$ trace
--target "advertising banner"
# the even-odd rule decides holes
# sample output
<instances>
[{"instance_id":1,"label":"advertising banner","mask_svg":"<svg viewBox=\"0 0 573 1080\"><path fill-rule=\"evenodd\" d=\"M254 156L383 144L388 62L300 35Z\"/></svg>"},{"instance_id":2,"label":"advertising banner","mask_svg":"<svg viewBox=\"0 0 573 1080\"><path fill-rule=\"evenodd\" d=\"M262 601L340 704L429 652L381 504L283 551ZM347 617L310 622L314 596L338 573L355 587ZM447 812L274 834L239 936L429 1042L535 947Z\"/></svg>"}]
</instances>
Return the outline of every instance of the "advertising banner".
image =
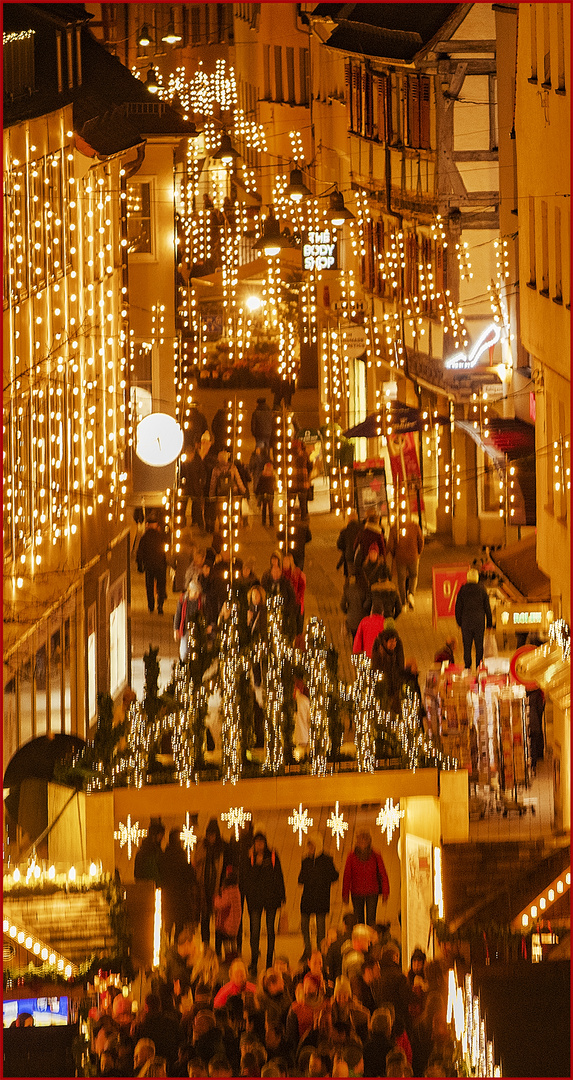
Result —
<instances>
[{"instance_id":1,"label":"advertising banner","mask_svg":"<svg viewBox=\"0 0 573 1080\"><path fill-rule=\"evenodd\" d=\"M461 585L465 583L469 568L469 564L455 564L448 566L433 566L432 571L432 604L433 624L436 628L438 618L449 617L455 617L455 604L458 591Z\"/></svg>"},{"instance_id":2,"label":"advertising banner","mask_svg":"<svg viewBox=\"0 0 573 1080\"><path fill-rule=\"evenodd\" d=\"M406 833L407 912L407 956L411 957L413 951L418 946L431 957L430 942L431 919L430 910L433 903L432 860L432 845L429 840Z\"/></svg>"},{"instance_id":3,"label":"advertising banner","mask_svg":"<svg viewBox=\"0 0 573 1080\"><path fill-rule=\"evenodd\" d=\"M420 509L424 510L423 497L421 491L421 475L416 445L412 431L397 433L393 431L387 438L387 447L391 466L393 482L395 489L407 484L409 492L409 507L411 515L417 517L419 499Z\"/></svg>"}]
</instances>

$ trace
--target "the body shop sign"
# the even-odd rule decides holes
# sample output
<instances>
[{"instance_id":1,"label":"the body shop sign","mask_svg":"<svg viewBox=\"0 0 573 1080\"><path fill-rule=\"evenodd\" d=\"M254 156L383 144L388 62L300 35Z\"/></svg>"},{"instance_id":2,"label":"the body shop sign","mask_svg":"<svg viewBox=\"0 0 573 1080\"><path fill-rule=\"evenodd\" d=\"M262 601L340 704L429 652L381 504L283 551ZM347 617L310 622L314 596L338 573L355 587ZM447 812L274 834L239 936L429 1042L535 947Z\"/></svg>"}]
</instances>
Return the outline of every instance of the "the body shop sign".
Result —
<instances>
[{"instance_id":1,"label":"the body shop sign","mask_svg":"<svg viewBox=\"0 0 573 1080\"><path fill-rule=\"evenodd\" d=\"M311 231L305 234L303 245L303 269L308 270L323 270L332 268L336 266L336 256L337 245L335 236L328 228L318 231Z\"/></svg>"}]
</instances>

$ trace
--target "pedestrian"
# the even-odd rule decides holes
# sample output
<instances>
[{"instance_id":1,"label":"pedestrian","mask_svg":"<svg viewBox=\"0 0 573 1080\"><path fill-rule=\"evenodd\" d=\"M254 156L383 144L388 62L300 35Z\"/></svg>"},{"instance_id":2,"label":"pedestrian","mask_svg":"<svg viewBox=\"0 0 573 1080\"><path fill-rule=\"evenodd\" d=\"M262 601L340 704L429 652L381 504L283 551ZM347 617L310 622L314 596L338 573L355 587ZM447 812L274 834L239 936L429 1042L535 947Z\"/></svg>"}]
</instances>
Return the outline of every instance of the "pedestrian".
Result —
<instances>
[{"instance_id":1,"label":"pedestrian","mask_svg":"<svg viewBox=\"0 0 573 1080\"><path fill-rule=\"evenodd\" d=\"M284 372L282 374L278 372L271 377L270 383L273 394L273 403L272 407L274 411L278 411L283 401L286 408L290 409L295 382L293 378Z\"/></svg>"},{"instance_id":2,"label":"pedestrian","mask_svg":"<svg viewBox=\"0 0 573 1080\"><path fill-rule=\"evenodd\" d=\"M207 480L208 470L205 462L210 446L210 439L200 439L193 447L188 460L181 465L181 473L184 484L184 492L191 501L191 524L199 529L203 534L205 530L204 501L207 494Z\"/></svg>"},{"instance_id":3,"label":"pedestrian","mask_svg":"<svg viewBox=\"0 0 573 1080\"><path fill-rule=\"evenodd\" d=\"M215 528L216 518L216 499L209 496L211 479L214 469L218 464L218 452L215 448L215 444L209 436L207 452L203 460L205 468L206 476L204 507L204 512L205 528L207 532L213 532Z\"/></svg>"},{"instance_id":4,"label":"pedestrian","mask_svg":"<svg viewBox=\"0 0 573 1080\"><path fill-rule=\"evenodd\" d=\"M357 571L363 578L369 589L379 582L386 579L387 570L384 556L380 554L379 546L375 543L371 543L368 550L366 557Z\"/></svg>"},{"instance_id":5,"label":"pedestrian","mask_svg":"<svg viewBox=\"0 0 573 1080\"><path fill-rule=\"evenodd\" d=\"M371 584L371 593L377 592L382 598L383 606L383 612L386 618L397 619L402 610L402 604L397 587L390 579L389 572L384 560L376 574L375 580Z\"/></svg>"},{"instance_id":6,"label":"pedestrian","mask_svg":"<svg viewBox=\"0 0 573 1080\"><path fill-rule=\"evenodd\" d=\"M292 473L290 479L289 490L290 494L298 495L301 519L306 517L308 509L308 501L310 490L310 475L312 471L312 465L304 444L295 438L292 442Z\"/></svg>"},{"instance_id":7,"label":"pedestrian","mask_svg":"<svg viewBox=\"0 0 573 1080\"><path fill-rule=\"evenodd\" d=\"M194 621L201 607L201 588L196 580L191 579L185 592L180 595L174 619L174 640L179 642L179 653L182 664L187 660L188 652L189 628Z\"/></svg>"},{"instance_id":8,"label":"pedestrian","mask_svg":"<svg viewBox=\"0 0 573 1080\"><path fill-rule=\"evenodd\" d=\"M294 640L297 630L297 617L298 607L294 590L291 584L282 574L282 557L280 551L274 551L270 558L270 568L262 575L261 584L266 593L267 601L267 615L274 597L281 595L283 603L282 632L290 640Z\"/></svg>"},{"instance_id":9,"label":"pedestrian","mask_svg":"<svg viewBox=\"0 0 573 1080\"><path fill-rule=\"evenodd\" d=\"M261 508L262 520L262 525L265 526L268 512L269 526L273 528L274 522L274 497L276 486L272 461L267 461L264 465L261 473L255 487L255 493L258 504Z\"/></svg>"},{"instance_id":10,"label":"pedestrian","mask_svg":"<svg viewBox=\"0 0 573 1080\"><path fill-rule=\"evenodd\" d=\"M256 495L257 485L265 464L271 460L270 451L262 442L257 442L249 460L249 469L252 477L253 485L253 489Z\"/></svg>"},{"instance_id":11,"label":"pedestrian","mask_svg":"<svg viewBox=\"0 0 573 1080\"><path fill-rule=\"evenodd\" d=\"M215 414L211 426L215 453L217 454L226 447L232 434L229 421L228 409L222 406Z\"/></svg>"},{"instance_id":12,"label":"pedestrian","mask_svg":"<svg viewBox=\"0 0 573 1080\"><path fill-rule=\"evenodd\" d=\"M212 471L209 492L209 496L216 499L216 515L220 524L230 509L229 503L233 500L237 500L246 494L246 490L235 464L231 462L229 452L224 449L217 454L217 464ZM227 503L227 511L224 510Z\"/></svg>"},{"instance_id":13,"label":"pedestrian","mask_svg":"<svg viewBox=\"0 0 573 1080\"><path fill-rule=\"evenodd\" d=\"M283 556L282 567L283 576L292 586L295 594L297 605L297 634L301 634L303 629L304 621L304 605L306 585L306 574L296 566L292 555L288 553Z\"/></svg>"},{"instance_id":14,"label":"pedestrian","mask_svg":"<svg viewBox=\"0 0 573 1080\"><path fill-rule=\"evenodd\" d=\"M396 631L392 620L386 620L384 628L375 640L372 651L372 669L382 674L383 678L381 690L381 697L383 709L397 715L400 711L401 691L404 678L404 651L402 642Z\"/></svg>"},{"instance_id":15,"label":"pedestrian","mask_svg":"<svg viewBox=\"0 0 573 1080\"><path fill-rule=\"evenodd\" d=\"M394 562L396 570L398 589L402 606L407 602L410 609L414 609L414 600L418 576L419 561L424 545L424 538L418 522L410 520L398 528L396 524L392 525L388 540L388 551Z\"/></svg>"},{"instance_id":16,"label":"pedestrian","mask_svg":"<svg viewBox=\"0 0 573 1080\"><path fill-rule=\"evenodd\" d=\"M194 447L200 442L204 433L209 431L209 426L205 416L199 409L197 405L193 403L190 407L184 424L185 446Z\"/></svg>"},{"instance_id":17,"label":"pedestrian","mask_svg":"<svg viewBox=\"0 0 573 1080\"><path fill-rule=\"evenodd\" d=\"M340 608L345 614L345 624L348 631L352 635L353 642L362 619L368 614L370 603L369 592L363 580L359 580L352 567L350 573L345 582Z\"/></svg>"},{"instance_id":18,"label":"pedestrian","mask_svg":"<svg viewBox=\"0 0 573 1080\"><path fill-rule=\"evenodd\" d=\"M215 913L215 950L220 959L224 948L226 962L237 955L237 934L242 918L242 904L237 872L232 865L228 865L220 888L214 897L213 906Z\"/></svg>"},{"instance_id":19,"label":"pedestrian","mask_svg":"<svg viewBox=\"0 0 573 1080\"><path fill-rule=\"evenodd\" d=\"M350 570L354 563L354 548L357 537L361 530L358 514L356 510L351 510L348 515L347 522L339 534L336 545L337 549L342 553L337 564L337 569L342 566L345 577L348 577Z\"/></svg>"},{"instance_id":20,"label":"pedestrian","mask_svg":"<svg viewBox=\"0 0 573 1080\"><path fill-rule=\"evenodd\" d=\"M226 843L222 839L218 822L216 818L211 818L206 829L205 837L198 842L194 857L194 866L198 880L202 888L201 927L201 936L204 943L208 945L210 941L210 922L213 911L213 900L216 892L220 886L223 872L228 860Z\"/></svg>"},{"instance_id":21,"label":"pedestrian","mask_svg":"<svg viewBox=\"0 0 573 1080\"><path fill-rule=\"evenodd\" d=\"M386 547L383 528L380 523L378 514L376 510L370 509L367 513L364 524L357 534L354 544L354 562L357 569L361 567L365 559L372 544L375 544L378 549L379 556L385 556L386 552Z\"/></svg>"},{"instance_id":22,"label":"pedestrian","mask_svg":"<svg viewBox=\"0 0 573 1080\"><path fill-rule=\"evenodd\" d=\"M486 625L489 630L492 626L492 614L488 595L484 585L479 582L479 571L472 567L467 574L467 580L460 588L456 597L455 610L455 619L462 633L465 669L470 670L472 662L472 645L475 645L476 670L480 665L483 658L484 634Z\"/></svg>"},{"instance_id":23,"label":"pedestrian","mask_svg":"<svg viewBox=\"0 0 573 1080\"><path fill-rule=\"evenodd\" d=\"M186 589L191 581L198 583L206 560L206 548L195 545L192 558L187 568L184 581Z\"/></svg>"},{"instance_id":24,"label":"pedestrian","mask_svg":"<svg viewBox=\"0 0 573 1080\"><path fill-rule=\"evenodd\" d=\"M383 612L383 598L375 593L372 597L371 612L361 620L355 635L353 645L353 654L364 653L371 658L373 645L378 635L383 631L385 622Z\"/></svg>"},{"instance_id":25,"label":"pedestrian","mask_svg":"<svg viewBox=\"0 0 573 1080\"><path fill-rule=\"evenodd\" d=\"M294 520L291 530L291 542L290 549L295 563L302 572L304 569L306 544L312 541L312 536L309 525L309 516L308 513Z\"/></svg>"},{"instance_id":26,"label":"pedestrian","mask_svg":"<svg viewBox=\"0 0 573 1080\"><path fill-rule=\"evenodd\" d=\"M242 824L237 825L238 835L238 840L234 832L229 842L229 861L237 872L241 904L241 917L237 931L237 950L240 955L242 951L242 928L245 893L245 873L253 843L253 822L251 813L246 811Z\"/></svg>"},{"instance_id":27,"label":"pedestrian","mask_svg":"<svg viewBox=\"0 0 573 1080\"><path fill-rule=\"evenodd\" d=\"M162 842L165 835L165 828L160 817L151 817L146 836L143 839L135 856L134 867L134 879L139 880L153 880L157 886L161 885Z\"/></svg>"},{"instance_id":28,"label":"pedestrian","mask_svg":"<svg viewBox=\"0 0 573 1080\"><path fill-rule=\"evenodd\" d=\"M376 912L379 895L386 904L389 894L389 880L381 854L373 849L371 835L368 830L360 830L357 835L354 849L347 857L344 873L342 894L344 904L351 898L354 912L360 922L372 927L376 925Z\"/></svg>"},{"instance_id":29,"label":"pedestrian","mask_svg":"<svg viewBox=\"0 0 573 1080\"><path fill-rule=\"evenodd\" d=\"M252 978L256 978L258 965L261 922L263 910L266 918L267 946L266 969L272 966L275 943L275 927L276 913L286 900L286 895L282 870L278 854L268 846L265 833L259 829L254 832L253 845L245 871L245 893L250 923L250 935L251 957L249 972Z\"/></svg>"},{"instance_id":30,"label":"pedestrian","mask_svg":"<svg viewBox=\"0 0 573 1080\"><path fill-rule=\"evenodd\" d=\"M174 566L174 574L172 586L173 593L178 594L185 590L185 576L188 568L193 559L195 548L191 531L186 528L181 531L179 543L179 551L176 552L173 562Z\"/></svg>"},{"instance_id":31,"label":"pedestrian","mask_svg":"<svg viewBox=\"0 0 573 1080\"><path fill-rule=\"evenodd\" d=\"M155 517L149 517L146 522L146 528L138 547L136 559L138 572L145 573L145 581L148 609L151 614L154 610L155 604L155 597L157 597L157 611L159 615L163 615L163 609L166 597L166 576L167 570L166 547L166 540L164 531Z\"/></svg>"},{"instance_id":32,"label":"pedestrian","mask_svg":"<svg viewBox=\"0 0 573 1080\"><path fill-rule=\"evenodd\" d=\"M257 400L257 405L251 417L251 431L256 443L262 443L264 447L269 448L273 431L273 414L264 397L259 397Z\"/></svg>"},{"instance_id":33,"label":"pedestrian","mask_svg":"<svg viewBox=\"0 0 573 1080\"><path fill-rule=\"evenodd\" d=\"M454 637L449 637L441 648L437 652L434 657L434 663L446 663L449 665L455 663L455 653L457 646L457 639Z\"/></svg>"},{"instance_id":34,"label":"pedestrian","mask_svg":"<svg viewBox=\"0 0 573 1080\"><path fill-rule=\"evenodd\" d=\"M168 843L162 854L160 862L162 897L162 915L163 927L169 937L174 926L176 938L185 925L194 933L200 921L200 888L194 867L189 863L187 855L182 845L180 829L176 828L169 831Z\"/></svg>"},{"instance_id":35,"label":"pedestrian","mask_svg":"<svg viewBox=\"0 0 573 1080\"><path fill-rule=\"evenodd\" d=\"M301 929L304 945L304 949L300 962L309 961L312 951L310 933L310 917L314 914L316 925L316 949L320 948L326 936L326 918L330 910L330 895L331 885L338 880L339 874L330 855L324 853L322 836L316 833L309 835L306 845L306 854L302 859L298 882L303 888L301 899Z\"/></svg>"}]
</instances>

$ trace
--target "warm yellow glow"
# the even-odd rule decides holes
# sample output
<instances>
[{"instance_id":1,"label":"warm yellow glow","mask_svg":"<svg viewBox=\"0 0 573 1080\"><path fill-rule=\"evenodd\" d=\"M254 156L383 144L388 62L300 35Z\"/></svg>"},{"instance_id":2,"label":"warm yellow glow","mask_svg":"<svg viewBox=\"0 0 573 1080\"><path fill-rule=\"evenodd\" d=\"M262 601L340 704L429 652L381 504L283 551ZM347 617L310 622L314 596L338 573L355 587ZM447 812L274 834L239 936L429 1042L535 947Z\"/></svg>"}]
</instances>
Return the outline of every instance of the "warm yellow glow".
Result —
<instances>
[{"instance_id":1,"label":"warm yellow glow","mask_svg":"<svg viewBox=\"0 0 573 1080\"><path fill-rule=\"evenodd\" d=\"M152 964L153 968L159 967L160 957L161 931L162 925L161 900L161 889L156 888L155 893L154 928L153 929L153 957Z\"/></svg>"},{"instance_id":2,"label":"warm yellow glow","mask_svg":"<svg viewBox=\"0 0 573 1080\"><path fill-rule=\"evenodd\" d=\"M438 915L440 919L444 917L444 906L443 899L442 876L441 847L434 847L434 903L438 908Z\"/></svg>"}]
</instances>

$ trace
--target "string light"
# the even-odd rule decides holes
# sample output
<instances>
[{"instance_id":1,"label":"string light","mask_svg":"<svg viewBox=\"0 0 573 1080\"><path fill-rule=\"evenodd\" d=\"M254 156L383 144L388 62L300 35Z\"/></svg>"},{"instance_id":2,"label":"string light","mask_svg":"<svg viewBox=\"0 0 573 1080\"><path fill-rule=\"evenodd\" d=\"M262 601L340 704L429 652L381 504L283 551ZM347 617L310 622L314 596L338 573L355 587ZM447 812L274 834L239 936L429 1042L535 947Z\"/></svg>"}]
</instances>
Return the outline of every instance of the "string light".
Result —
<instances>
[{"instance_id":1,"label":"string light","mask_svg":"<svg viewBox=\"0 0 573 1080\"><path fill-rule=\"evenodd\" d=\"M344 834L349 828L348 822L344 819L344 815L339 810L339 804L336 800L335 808L331 815L327 820L327 827L331 829L332 837L336 836L336 842L337 850L340 850L340 843L341 839L344 840Z\"/></svg>"}]
</instances>

